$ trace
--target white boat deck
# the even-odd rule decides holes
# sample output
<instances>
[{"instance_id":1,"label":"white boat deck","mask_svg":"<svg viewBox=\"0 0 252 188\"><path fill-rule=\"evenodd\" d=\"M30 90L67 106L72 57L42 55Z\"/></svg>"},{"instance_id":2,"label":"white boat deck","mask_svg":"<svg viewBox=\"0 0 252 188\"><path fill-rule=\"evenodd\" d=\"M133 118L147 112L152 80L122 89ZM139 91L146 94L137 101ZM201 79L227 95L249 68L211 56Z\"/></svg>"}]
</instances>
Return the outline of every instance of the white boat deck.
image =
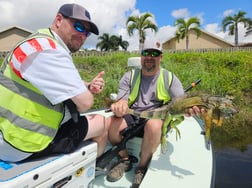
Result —
<instances>
[{"instance_id":1,"label":"white boat deck","mask_svg":"<svg viewBox=\"0 0 252 188\"><path fill-rule=\"evenodd\" d=\"M207 149L204 135L201 135L202 129L196 120L192 117L186 119L178 127L181 133L181 138L176 139L176 135L175 130L168 133L167 144L168 149L166 153L162 154L159 147L153 156L148 170L140 187L143 188L161 188L165 187L176 188L183 188L187 187L200 188L210 188L214 186L212 182L214 178L214 160L211 146ZM97 176L94 183L95 188L127 188L131 186L134 176L134 167L131 171L124 174L123 178L116 182L108 182L105 176ZM134 138L128 142L127 146L130 153L138 157L141 140L140 138Z\"/></svg>"},{"instance_id":2,"label":"white boat deck","mask_svg":"<svg viewBox=\"0 0 252 188\"><path fill-rule=\"evenodd\" d=\"M212 174L214 169L214 165L212 149L211 146L208 150L206 147L204 135L201 134L202 128L201 130L200 126L194 118L188 118L181 123L178 127L181 133L181 138L177 140L176 139L175 131L169 133L167 140L168 140L168 150L165 155L160 153L160 147L154 154L149 168L143 181L141 187L145 188L158 187L163 187L161 182L165 183L166 187L175 188L183 188L187 187L198 188L210 188L212 183Z\"/></svg>"}]
</instances>

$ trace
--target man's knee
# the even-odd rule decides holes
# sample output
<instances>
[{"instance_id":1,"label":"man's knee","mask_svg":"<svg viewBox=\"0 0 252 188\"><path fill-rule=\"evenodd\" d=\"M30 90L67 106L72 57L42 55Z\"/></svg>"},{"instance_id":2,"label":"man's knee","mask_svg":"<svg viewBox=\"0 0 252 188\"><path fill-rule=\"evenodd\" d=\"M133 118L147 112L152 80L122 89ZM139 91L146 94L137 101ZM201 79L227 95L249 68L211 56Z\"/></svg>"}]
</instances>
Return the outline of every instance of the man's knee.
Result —
<instances>
[{"instance_id":1,"label":"man's knee","mask_svg":"<svg viewBox=\"0 0 252 188\"><path fill-rule=\"evenodd\" d=\"M150 134L157 134L161 132L163 122L161 121L163 120L150 120L146 123L145 128L145 130L144 131Z\"/></svg>"}]
</instances>

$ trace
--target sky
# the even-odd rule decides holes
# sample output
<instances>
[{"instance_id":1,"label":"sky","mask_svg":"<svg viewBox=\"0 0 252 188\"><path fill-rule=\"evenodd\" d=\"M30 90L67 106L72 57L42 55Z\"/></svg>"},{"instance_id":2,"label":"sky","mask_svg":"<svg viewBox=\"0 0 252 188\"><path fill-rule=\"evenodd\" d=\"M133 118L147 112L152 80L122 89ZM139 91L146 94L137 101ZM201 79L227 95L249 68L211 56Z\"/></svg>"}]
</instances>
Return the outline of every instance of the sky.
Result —
<instances>
[{"instance_id":1,"label":"sky","mask_svg":"<svg viewBox=\"0 0 252 188\"><path fill-rule=\"evenodd\" d=\"M130 44L128 48L129 51L138 50L138 34L136 31L132 37L128 36L126 28L126 21L129 16L138 16L147 12L151 13L154 17L152 20L158 27L158 32L155 33L149 29L147 31L147 38L152 37L163 43L164 42L175 36L176 29L174 25L176 19L181 18L187 19L191 17L198 17L201 22L201 29L215 35L220 38L228 42L233 43L234 41L234 36L228 35L228 32L223 33L221 23L223 18L229 15L232 16L240 11L246 12L246 17L252 18L252 0L210 0L206 1L200 0L155 0L157 1L151 0L44 0L40 1L36 0L0 0L0 8L1 12L0 17L0 31L9 27L16 26L33 31L50 26L60 6L65 3L77 3L84 6L90 13L92 21L98 26L100 32L100 36L106 33L113 35L122 36L123 40L127 40ZM96 35L91 35L86 41L84 47L90 49L95 48L98 38ZM239 42L252 42L247 40L244 36L246 31L241 23L239 26Z\"/></svg>"}]
</instances>

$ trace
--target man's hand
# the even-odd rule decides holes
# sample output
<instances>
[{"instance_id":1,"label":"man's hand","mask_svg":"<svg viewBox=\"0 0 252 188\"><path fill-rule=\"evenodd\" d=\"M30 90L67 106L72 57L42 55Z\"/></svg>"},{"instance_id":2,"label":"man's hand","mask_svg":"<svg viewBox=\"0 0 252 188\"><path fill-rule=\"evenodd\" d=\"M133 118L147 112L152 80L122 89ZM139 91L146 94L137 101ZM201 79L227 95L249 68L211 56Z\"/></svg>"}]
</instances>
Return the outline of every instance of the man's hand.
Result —
<instances>
[{"instance_id":1,"label":"man's hand","mask_svg":"<svg viewBox=\"0 0 252 188\"><path fill-rule=\"evenodd\" d=\"M128 107L128 103L127 100L120 100L112 104L110 108L112 112L114 112L117 117L121 117L126 114L127 114Z\"/></svg>"},{"instance_id":2,"label":"man's hand","mask_svg":"<svg viewBox=\"0 0 252 188\"><path fill-rule=\"evenodd\" d=\"M102 71L88 84L88 89L89 89L91 93L96 94L100 93L104 88L105 87L105 83L103 79L103 76L106 74L104 73L106 72Z\"/></svg>"},{"instance_id":3,"label":"man's hand","mask_svg":"<svg viewBox=\"0 0 252 188\"><path fill-rule=\"evenodd\" d=\"M195 115L197 116L201 114L205 113L205 109L203 108L199 108L199 107L195 105L196 106L193 106L187 110L186 109L186 113L184 114L186 117L195 116ZM177 100L179 104L180 99L181 100L186 99L186 95L184 95L179 97L178 97L174 99L172 100L174 100L173 102L174 104Z\"/></svg>"},{"instance_id":4,"label":"man's hand","mask_svg":"<svg viewBox=\"0 0 252 188\"><path fill-rule=\"evenodd\" d=\"M189 112L184 115L188 117L192 116L197 115L197 116L201 114L205 113L205 109L202 108L201 110L198 106L194 106L187 111Z\"/></svg>"}]
</instances>

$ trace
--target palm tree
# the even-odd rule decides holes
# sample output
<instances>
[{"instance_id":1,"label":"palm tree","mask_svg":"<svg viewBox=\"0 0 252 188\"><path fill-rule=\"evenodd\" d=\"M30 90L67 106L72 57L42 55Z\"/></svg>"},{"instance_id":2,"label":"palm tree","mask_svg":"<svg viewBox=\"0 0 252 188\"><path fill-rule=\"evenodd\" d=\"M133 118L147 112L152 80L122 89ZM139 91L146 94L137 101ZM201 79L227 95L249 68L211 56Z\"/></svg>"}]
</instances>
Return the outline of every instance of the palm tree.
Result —
<instances>
[{"instance_id":1,"label":"palm tree","mask_svg":"<svg viewBox=\"0 0 252 188\"><path fill-rule=\"evenodd\" d=\"M121 35L120 37L119 35L119 37L115 35L109 36L109 34L108 33L104 33L103 35L98 37L98 41L99 40L101 41L97 43L96 48L100 48L102 52L103 51L115 51L119 50L120 45L125 51L126 51L129 45L129 43L128 42L123 40Z\"/></svg>"},{"instance_id":2,"label":"palm tree","mask_svg":"<svg viewBox=\"0 0 252 188\"><path fill-rule=\"evenodd\" d=\"M238 25L239 23L243 23L244 24L244 28L248 28L252 26L252 20L249 18L245 18L246 12L242 11L239 11L238 14L234 14L233 16L226 16L222 21L222 29L225 33L226 29L226 27L229 26L228 28L229 32L228 34L231 35L235 35L235 39L234 40L236 48L238 45Z\"/></svg>"},{"instance_id":3,"label":"palm tree","mask_svg":"<svg viewBox=\"0 0 252 188\"><path fill-rule=\"evenodd\" d=\"M185 19L181 18L177 19L175 22L175 26L177 26L176 37L177 41L179 42L180 39L182 39L186 38L186 49L188 49L189 43L189 31L192 31L196 33L197 38L199 37L201 33L200 26L200 22L199 18L195 17L191 17L186 21Z\"/></svg>"},{"instance_id":4,"label":"palm tree","mask_svg":"<svg viewBox=\"0 0 252 188\"><path fill-rule=\"evenodd\" d=\"M116 51L119 50L119 46L120 47L124 50L126 51L129 45L128 41L125 41L123 40L121 34L119 37L115 35L112 35L111 37L111 41L113 48L112 50Z\"/></svg>"},{"instance_id":5,"label":"palm tree","mask_svg":"<svg viewBox=\"0 0 252 188\"><path fill-rule=\"evenodd\" d=\"M126 41L123 40L121 34L118 38L118 44L123 50L127 51L128 45L129 47L129 43L130 42Z\"/></svg>"},{"instance_id":6,"label":"palm tree","mask_svg":"<svg viewBox=\"0 0 252 188\"><path fill-rule=\"evenodd\" d=\"M98 41L99 40L101 41L97 43L96 48L100 48L102 52L103 51L109 51L112 47L111 40L110 42L110 37L108 33L104 33L103 35L98 37Z\"/></svg>"},{"instance_id":7,"label":"palm tree","mask_svg":"<svg viewBox=\"0 0 252 188\"><path fill-rule=\"evenodd\" d=\"M139 50L141 50L143 46L143 44L145 40L146 34L146 30L149 29L154 30L155 34L158 30L157 26L153 22L148 19L153 17L154 16L150 13L146 13L140 16L132 16L128 17L127 21L126 22L127 27L127 31L130 37L131 35L132 37L134 30L137 30L139 34Z\"/></svg>"},{"instance_id":8,"label":"palm tree","mask_svg":"<svg viewBox=\"0 0 252 188\"><path fill-rule=\"evenodd\" d=\"M113 35L110 37L111 49L112 51L116 51L119 50L118 39L119 38L115 35Z\"/></svg>"}]
</instances>

